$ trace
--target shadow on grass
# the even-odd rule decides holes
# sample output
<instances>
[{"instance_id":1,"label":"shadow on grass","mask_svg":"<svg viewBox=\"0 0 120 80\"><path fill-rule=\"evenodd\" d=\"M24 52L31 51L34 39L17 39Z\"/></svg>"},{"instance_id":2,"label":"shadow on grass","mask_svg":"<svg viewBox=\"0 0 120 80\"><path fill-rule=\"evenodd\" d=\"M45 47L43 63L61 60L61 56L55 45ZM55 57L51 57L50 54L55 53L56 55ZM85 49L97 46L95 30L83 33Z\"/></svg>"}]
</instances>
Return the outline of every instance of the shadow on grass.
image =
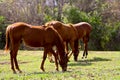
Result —
<instances>
[{"instance_id":1,"label":"shadow on grass","mask_svg":"<svg viewBox=\"0 0 120 80\"><path fill-rule=\"evenodd\" d=\"M111 61L111 59L103 58L97 57L95 57L92 59L80 60L76 62L70 63L69 62L68 66L88 66L94 64L93 62L108 61Z\"/></svg>"},{"instance_id":2,"label":"shadow on grass","mask_svg":"<svg viewBox=\"0 0 120 80\"><path fill-rule=\"evenodd\" d=\"M31 75L39 75L40 74L49 75L53 74L51 75L56 74L58 74L69 73L73 71L64 71L66 72L58 71L53 71L55 70L48 72L49 71L43 72L34 72L28 73L24 73L22 74Z\"/></svg>"},{"instance_id":3,"label":"shadow on grass","mask_svg":"<svg viewBox=\"0 0 120 80\"><path fill-rule=\"evenodd\" d=\"M11 64L10 61L2 61L1 60L0 65L4 65ZM18 64L24 64L31 63L33 61L18 61Z\"/></svg>"},{"instance_id":4,"label":"shadow on grass","mask_svg":"<svg viewBox=\"0 0 120 80\"><path fill-rule=\"evenodd\" d=\"M86 61L90 62L94 62L105 61L111 61L111 59L104 58L98 57L94 57L93 59L89 59Z\"/></svg>"},{"instance_id":5,"label":"shadow on grass","mask_svg":"<svg viewBox=\"0 0 120 80\"><path fill-rule=\"evenodd\" d=\"M92 59L80 60L76 62L73 61L68 63L68 66L89 66L95 63L100 62L113 61L110 59L98 57L95 57ZM60 71L53 71L55 70L48 72L49 71L43 72L38 72L40 71L36 72L33 72L29 73L23 72L22 76L23 75L33 75L37 74L35 75L42 74L47 75L56 74L60 74L64 73L64 72ZM66 71L65 73L69 73L73 71L73 69L71 68L69 68L68 71ZM22 62L25 63L27 62Z\"/></svg>"}]
</instances>

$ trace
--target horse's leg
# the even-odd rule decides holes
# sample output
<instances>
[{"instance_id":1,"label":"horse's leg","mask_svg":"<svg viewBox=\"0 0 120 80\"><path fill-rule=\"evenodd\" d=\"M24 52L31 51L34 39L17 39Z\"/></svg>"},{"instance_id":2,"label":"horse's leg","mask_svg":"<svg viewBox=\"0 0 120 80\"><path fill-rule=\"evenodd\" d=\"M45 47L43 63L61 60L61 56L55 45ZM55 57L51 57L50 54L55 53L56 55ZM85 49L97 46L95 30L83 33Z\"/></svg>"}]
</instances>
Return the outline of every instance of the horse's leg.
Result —
<instances>
[{"instance_id":1,"label":"horse's leg","mask_svg":"<svg viewBox=\"0 0 120 80\"><path fill-rule=\"evenodd\" d=\"M19 66L17 60L17 53L19 48L19 44L15 46L14 55L14 60L16 68L21 74L22 72L19 68Z\"/></svg>"},{"instance_id":2,"label":"horse's leg","mask_svg":"<svg viewBox=\"0 0 120 80\"><path fill-rule=\"evenodd\" d=\"M71 40L70 43L70 45L72 49L71 55L72 54L74 53L74 57L74 61L77 61L77 55L75 54L76 53L75 50L75 44L74 46L75 41Z\"/></svg>"},{"instance_id":3,"label":"horse's leg","mask_svg":"<svg viewBox=\"0 0 120 80\"><path fill-rule=\"evenodd\" d=\"M44 63L46 59L47 55L48 51L49 53L48 48L44 48L43 61L42 59L41 67L39 67L43 70L41 71L45 71L44 68Z\"/></svg>"},{"instance_id":4,"label":"horse's leg","mask_svg":"<svg viewBox=\"0 0 120 80\"><path fill-rule=\"evenodd\" d=\"M88 52L88 47L89 35L85 37L83 37L84 47L83 57L82 58L84 58L84 57L87 58Z\"/></svg>"},{"instance_id":5,"label":"horse's leg","mask_svg":"<svg viewBox=\"0 0 120 80\"><path fill-rule=\"evenodd\" d=\"M86 47L85 49L86 44L84 42L84 50L83 54L82 59L84 59L84 57L86 54L86 49L85 51Z\"/></svg>"},{"instance_id":6,"label":"horse's leg","mask_svg":"<svg viewBox=\"0 0 120 80\"><path fill-rule=\"evenodd\" d=\"M15 65L16 69L21 73L22 72L19 68L17 60L17 54L19 47L20 44L19 41L15 43L12 43L15 45L12 46L14 50L13 50L12 54L13 52L13 58Z\"/></svg>"},{"instance_id":7,"label":"horse's leg","mask_svg":"<svg viewBox=\"0 0 120 80\"><path fill-rule=\"evenodd\" d=\"M85 51L86 53L85 58L87 58L88 52L88 46L86 41L85 46Z\"/></svg>"},{"instance_id":8,"label":"horse's leg","mask_svg":"<svg viewBox=\"0 0 120 80\"><path fill-rule=\"evenodd\" d=\"M79 39L77 39L76 41L75 39L74 46L75 49L74 54L74 60L77 61L78 59L79 51L79 47L78 42L79 44Z\"/></svg>"},{"instance_id":9,"label":"horse's leg","mask_svg":"<svg viewBox=\"0 0 120 80\"><path fill-rule=\"evenodd\" d=\"M68 62L70 58L71 57L73 53L72 50L68 56Z\"/></svg>"},{"instance_id":10,"label":"horse's leg","mask_svg":"<svg viewBox=\"0 0 120 80\"><path fill-rule=\"evenodd\" d=\"M68 62L69 60L70 56L71 58L72 52L69 54L68 47L68 42L64 42L65 48L66 51L65 51L67 54Z\"/></svg>"},{"instance_id":11,"label":"horse's leg","mask_svg":"<svg viewBox=\"0 0 120 80\"><path fill-rule=\"evenodd\" d=\"M13 73L17 73L16 72L14 68L14 64L13 55L13 50L11 50L10 53L11 64L11 68L13 71Z\"/></svg>"},{"instance_id":12,"label":"horse's leg","mask_svg":"<svg viewBox=\"0 0 120 80\"><path fill-rule=\"evenodd\" d=\"M68 42L64 42L65 50L66 53L69 54L68 49Z\"/></svg>"},{"instance_id":13,"label":"horse's leg","mask_svg":"<svg viewBox=\"0 0 120 80\"><path fill-rule=\"evenodd\" d=\"M54 63L54 61L52 57L52 53L50 52L47 53L49 61L52 63Z\"/></svg>"},{"instance_id":14,"label":"horse's leg","mask_svg":"<svg viewBox=\"0 0 120 80\"><path fill-rule=\"evenodd\" d=\"M88 52L88 45L89 39L89 35L86 36L85 44L85 48L86 54L85 58L87 58Z\"/></svg>"},{"instance_id":15,"label":"horse's leg","mask_svg":"<svg viewBox=\"0 0 120 80\"><path fill-rule=\"evenodd\" d=\"M74 53L74 60L77 61L78 60L79 50L79 44L78 46L79 39L76 39L74 42L74 50L75 48Z\"/></svg>"},{"instance_id":16,"label":"horse's leg","mask_svg":"<svg viewBox=\"0 0 120 80\"><path fill-rule=\"evenodd\" d=\"M58 71L59 70L58 67L58 60L57 62L58 56L58 52L55 53L51 47L51 50L50 50L53 55L55 59L56 70Z\"/></svg>"}]
</instances>

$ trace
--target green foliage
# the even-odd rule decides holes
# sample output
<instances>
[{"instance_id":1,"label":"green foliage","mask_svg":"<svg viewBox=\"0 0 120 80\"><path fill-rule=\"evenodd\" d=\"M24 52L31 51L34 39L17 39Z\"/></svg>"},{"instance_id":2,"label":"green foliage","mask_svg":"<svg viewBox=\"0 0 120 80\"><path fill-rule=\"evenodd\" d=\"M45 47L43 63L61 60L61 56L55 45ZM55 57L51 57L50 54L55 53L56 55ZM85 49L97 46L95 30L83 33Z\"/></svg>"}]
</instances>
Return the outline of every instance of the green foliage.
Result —
<instances>
[{"instance_id":1,"label":"green foliage","mask_svg":"<svg viewBox=\"0 0 120 80\"><path fill-rule=\"evenodd\" d=\"M52 13L51 11L51 8L47 7L45 7L44 20L44 22L47 22L52 20L56 20L57 18L57 11L58 13L57 8L54 8Z\"/></svg>"},{"instance_id":2,"label":"green foliage","mask_svg":"<svg viewBox=\"0 0 120 80\"><path fill-rule=\"evenodd\" d=\"M88 22L92 25L92 30L90 38L91 42L89 43L93 44L90 46L96 46L92 48L96 50L99 50L101 49L101 38L103 35L103 31L102 33L103 30L102 29L104 28L102 24L101 23L101 17L97 15L96 15L95 11L92 16L91 15Z\"/></svg>"},{"instance_id":3,"label":"green foliage","mask_svg":"<svg viewBox=\"0 0 120 80\"><path fill-rule=\"evenodd\" d=\"M115 24L111 26L111 33L110 40L107 44L106 47L110 49L108 50L118 50L116 51L120 50L120 41L119 43L120 39L119 40L120 36L120 33L119 35L120 31L120 23L119 22L115 22L117 23L113 23Z\"/></svg>"},{"instance_id":4,"label":"green foliage","mask_svg":"<svg viewBox=\"0 0 120 80\"><path fill-rule=\"evenodd\" d=\"M92 26L92 30L90 38L89 47L89 49L94 50L111 50L107 47L106 47L110 41L112 37L111 38L111 34L113 36L117 35L115 34L116 30L116 24L115 27L112 27L111 24L107 23L105 23L102 21L102 17L100 13L97 11L90 12L88 13L81 11L75 7L67 7L67 11L65 8L64 14L64 18L65 16L67 20L64 20L72 23L86 22L90 23Z\"/></svg>"},{"instance_id":5,"label":"green foliage","mask_svg":"<svg viewBox=\"0 0 120 80\"><path fill-rule=\"evenodd\" d=\"M45 19L44 17L45 21L46 22L53 20L53 19L54 18L49 15L45 14Z\"/></svg>"},{"instance_id":6,"label":"green foliage","mask_svg":"<svg viewBox=\"0 0 120 80\"><path fill-rule=\"evenodd\" d=\"M89 20L90 20L90 22L88 21L92 26L93 30L92 28L91 39L92 41L90 42L94 43L94 45L96 48L96 50L107 50L106 45L109 41L110 40L111 32L111 26L108 25L103 23L102 20L101 14L100 16L98 12L97 14L96 10L95 12L93 12Z\"/></svg>"},{"instance_id":7,"label":"green foliage","mask_svg":"<svg viewBox=\"0 0 120 80\"><path fill-rule=\"evenodd\" d=\"M78 9L74 8L70 8L70 11L68 8L67 16L66 16L69 22L75 23L79 22L77 21L80 20L79 15L80 17L79 13L80 13Z\"/></svg>"},{"instance_id":8,"label":"green foliage","mask_svg":"<svg viewBox=\"0 0 120 80\"><path fill-rule=\"evenodd\" d=\"M0 18L0 48L3 49L5 42L5 37L4 37L6 25L7 22L12 23L19 21L24 21L28 23L39 25L46 22L53 20L59 20L65 23L72 23L87 22L91 24L93 29L92 30L90 37L89 45L89 49L94 50L120 50L120 42L119 44L120 36L120 16L119 18L120 11L118 10L120 1L118 0L109 1L107 0L81 0L75 1L69 0L65 0L65 3L62 3L62 1L58 2L58 0L56 1L60 4L59 5L55 5L47 6L45 3L46 0L40 1L34 1L31 3L30 4L29 0L24 0L24 4L18 0L16 1L12 0L8 1L4 0L0 0L0 11L2 16L1 15ZM7 20L5 23L5 19L6 18ZM5 17L4 19L3 15ZM12 7L11 5L12 3ZM9 16L8 14L9 12ZM60 6L61 5L63 6Z\"/></svg>"},{"instance_id":9,"label":"green foliage","mask_svg":"<svg viewBox=\"0 0 120 80\"><path fill-rule=\"evenodd\" d=\"M82 21L87 21L89 17L88 17L86 13L79 10L78 8L74 7L66 7L64 10L64 17L66 17L68 21L69 22L74 23L78 23Z\"/></svg>"},{"instance_id":10,"label":"green foliage","mask_svg":"<svg viewBox=\"0 0 120 80\"><path fill-rule=\"evenodd\" d=\"M5 18L2 16L0 16L0 49L4 47L5 41L5 23L4 25Z\"/></svg>"}]
</instances>

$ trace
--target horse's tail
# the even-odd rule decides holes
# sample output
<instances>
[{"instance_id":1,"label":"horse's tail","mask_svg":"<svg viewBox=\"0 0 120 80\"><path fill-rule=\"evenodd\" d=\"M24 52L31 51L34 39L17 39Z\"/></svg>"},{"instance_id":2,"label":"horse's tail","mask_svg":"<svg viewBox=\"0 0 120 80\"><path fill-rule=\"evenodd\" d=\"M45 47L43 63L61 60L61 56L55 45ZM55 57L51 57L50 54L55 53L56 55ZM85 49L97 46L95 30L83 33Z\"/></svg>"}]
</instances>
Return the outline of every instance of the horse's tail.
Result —
<instances>
[{"instance_id":1,"label":"horse's tail","mask_svg":"<svg viewBox=\"0 0 120 80\"><path fill-rule=\"evenodd\" d=\"M9 50L10 44L10 40L9 29L10 31L9 27L7 27L6 32L6 41L5 50L3 51L7 52Z\"/></svg>"}]
</instances>

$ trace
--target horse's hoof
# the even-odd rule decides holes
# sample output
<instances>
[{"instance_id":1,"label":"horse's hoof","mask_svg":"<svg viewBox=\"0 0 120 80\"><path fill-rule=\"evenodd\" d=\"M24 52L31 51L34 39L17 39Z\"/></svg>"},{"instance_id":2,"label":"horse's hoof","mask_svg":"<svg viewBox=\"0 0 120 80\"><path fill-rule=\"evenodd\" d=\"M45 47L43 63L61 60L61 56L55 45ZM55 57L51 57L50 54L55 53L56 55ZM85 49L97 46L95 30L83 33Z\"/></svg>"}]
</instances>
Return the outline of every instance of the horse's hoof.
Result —
<instances>
[{"instance_id":1,"label":"horse's hoof","mask_svg":"<svg viewBox=\"0 0 120 80\"><path fill-rule=\"evenodd\" d=\"M57 69L56 67L56 71L59 71L58 67Z\"/></svg>"},{"instance_id":2,"label":"horse's hoof","mask_svg":"<svg viewBox=\"0 0 120 80\"><path fill-rule=\"evenodd\" d=\"M16 74L16 71L13 71L13 74Z\"/></svg>"},{"instance_id":3,"label":"horse's hoof","mask_svg":"<svg viewBox=\"0 0 120 80\"><path fill-rule=\"evenodd\" d=\"M70 62L69 58L68 61L69 62Z\"/></svg>"},{"instance_id":4,"label":"horse's hoof","mask_svg":"<svg viewBox=\"0 0 120 80\"><path fill-rule=\"evenodd\" d=\"M41 69L44 73L45 71L43 67L42 66Z\"/></svg>"},{"instance_id":5,"label":"horse's hoof","mask_svg":"<svg viewBox=\"0 0 120 80\"><path fill-rule=\"evenodd\" d=\"M78 61L76 60L75 60L76 62Z\"/></svg>"},{"instance_id":6,"label":"horse's hoof","mask_svg":"<svg viewBox=\"0 0 120 80\"><path fill-rule=\"evenodd\" d=\"M84 57L81 58L84 59Z\"/></svg>"},{"instance_id":7,"label":"horse's hoof","mask_svg":"<svg viewBox=\"0 0 120 80\"><path fill-rule=\"evenodd\" d=\"M20 71L19 69L19 73L22 73L21 69Z\"/></svg>"},{"instance_id":8,"label":"horse's hoof","mask_svg":"<svg viewBox=\"0 0 120 80\"><path fill-rule=\"evenodd\" d=\"M44 72L45 72L45 70L41 70Z\"/></svg>"},{"instance_id":9,"label":"horse's hoof","mask_svg":"<svg viewBox=\"0 0 120 80\"><path fill-rule=\"evenodd\" d=\"M50 63L54 63L54 61L52 60L50 60Z\"/></svg>"},{"instance_id":10,"label":"horse's hoof","mask_svg":"<svg viewBox=\"0 0 120 80\"><path fill-rule=\"evenodd\" d=\"M62 70L62 72L66 72L68 70Z\"/></svg>"},{"instance_id":11,"label":"horse's hoof","mask_svg":"<svg viewBox=\"0 0 120 80\"><path fill-rule=\"evenodd\" d=\"M77 61L77 58L75 58L74 61Z\"/></svg>"},{"instance_id":12,"label":"horse's hoof","mask_svg":"<svg viewBox=\"0 0 120 80\"><path fill-rule=\"evenodd\" d=\"M46 70L42 69L43 72L46 72L44 71Z\"/></svg>"}]
</instances>

